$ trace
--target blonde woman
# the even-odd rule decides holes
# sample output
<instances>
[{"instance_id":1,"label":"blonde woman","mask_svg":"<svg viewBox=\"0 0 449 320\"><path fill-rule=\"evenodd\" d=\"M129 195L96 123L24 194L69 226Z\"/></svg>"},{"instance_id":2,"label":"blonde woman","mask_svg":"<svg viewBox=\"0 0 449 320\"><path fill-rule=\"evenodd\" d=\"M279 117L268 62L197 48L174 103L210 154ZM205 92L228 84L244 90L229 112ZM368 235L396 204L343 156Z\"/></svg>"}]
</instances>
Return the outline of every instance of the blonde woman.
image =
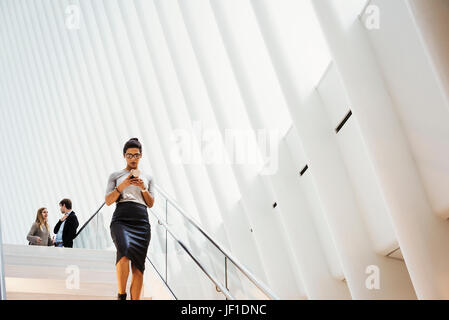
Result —
<instances>
[{"instance_id":1,"label":"blonde woman","mask_svg":"<svg viewBox=\"0 0 449 320\"><path fill-rule=\"evenodd\" d=\"M28 239L30 245L51 246L54 244L54 240L50 236L50 229L48 223L48 210L45 208L38 209L36 219L31 228L27 236L27 241Z\"/></svg>"}]
</instances>

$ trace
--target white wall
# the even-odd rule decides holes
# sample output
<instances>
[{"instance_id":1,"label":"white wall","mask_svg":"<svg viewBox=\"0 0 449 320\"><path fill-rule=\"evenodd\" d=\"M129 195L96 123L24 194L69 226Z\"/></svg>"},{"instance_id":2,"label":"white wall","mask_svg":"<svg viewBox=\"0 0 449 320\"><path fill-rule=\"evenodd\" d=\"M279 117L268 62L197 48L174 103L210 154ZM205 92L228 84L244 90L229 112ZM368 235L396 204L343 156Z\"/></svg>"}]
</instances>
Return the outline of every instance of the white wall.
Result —
<instances>
[{"instance_id":1,"label":"white wall","mask_svg":"<svg viewBox=\"0 0 449 320\"><path fill-rule=\"evenodd\" d=\"M414 15L409 1L370 1L381 8L381 29L369 32L361 21L367 1L309 0L111 0L103 1L81 0L1 0L0 5L0 142L3 151L0 160L0 185L3 240L7 243L26 244L26 235L39 207L48 207L52 226L59 216L58 201L69 196L82 223L102 204L108 174L125 166L121 148L130 137L138 137L143 143L142 169L153 174L156 183L169 193L189 214L283 299L361 299L448 298L447 289L437 287L437 276L447 280L445 246L449 236L447 203L448 163L447 87L445 81L442 35L429 42L421 40L433 28L428 20L421 31L424 16ZM257 145L250 154L277 168L268 175L260 163L235 163L229 148L222 161L176 163L177 139L190 137L191 152L197 156L224 150L226 130L257 133L262 128L262 133L273 138L265 155L266 145ZM367 288L367 267L374 265L380 269L380 289ZM80 12L79 28L70 29L71 8ZM385 257L400 246L406 262ZM354 112L340 132L334 130L350 110ZM113 207L105 208L107 228ZM156 256L161 246L148 251ZM430 253L425 253L428 246L438 247ZM414 10L424 3L414 2Z\"/></svg>"}]
</instances>

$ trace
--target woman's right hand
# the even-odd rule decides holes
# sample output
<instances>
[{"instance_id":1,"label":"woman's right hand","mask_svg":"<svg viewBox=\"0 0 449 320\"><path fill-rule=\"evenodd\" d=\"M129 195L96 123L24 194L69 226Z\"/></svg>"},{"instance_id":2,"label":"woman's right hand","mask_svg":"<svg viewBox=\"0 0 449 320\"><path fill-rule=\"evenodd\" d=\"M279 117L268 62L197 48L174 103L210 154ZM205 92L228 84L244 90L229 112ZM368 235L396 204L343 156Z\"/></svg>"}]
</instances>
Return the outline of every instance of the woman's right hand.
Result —
<instances>
[{"instance_id":1,"label":"woman's right hand","mask_svg":"<svg viewBox=\"0 0 449 320\"><path fill-rule=\"evenodd\" d=\"M130 173L127 178L120 183L117 187L120 191L121 192L127 187L131 185L133 181L132 177L131 179L132 173Z\"/></svg>"},{"instance_id":2,"label":"woman's right hand","mask_svg":"<svg viewBox=\"0 0 449 320\"><path fill-rule=\"evenodd\" d=\"M36 241L39 245L41 243L41 239L42 238L38 237L37 236Z\"/></svg>"}]
</instances>

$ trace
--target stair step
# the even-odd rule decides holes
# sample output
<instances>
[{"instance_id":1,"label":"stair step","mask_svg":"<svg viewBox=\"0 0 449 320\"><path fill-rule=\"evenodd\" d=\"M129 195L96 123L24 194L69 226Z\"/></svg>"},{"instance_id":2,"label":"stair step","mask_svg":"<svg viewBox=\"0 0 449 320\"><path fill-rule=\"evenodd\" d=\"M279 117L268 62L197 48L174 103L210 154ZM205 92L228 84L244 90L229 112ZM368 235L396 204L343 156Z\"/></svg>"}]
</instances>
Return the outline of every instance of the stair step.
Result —
<instances>
[{"instance_id":1,"label":"stair step","mask_svg":"<svg viewBox=\"0 0 449 320\"><path fill-rule=\"evenodd\" d=\"M65 280L69 274L64 267L50 267L44 266L22 265L5 264L5 276L15 278L23 278L46 279ZM110 264L107 269L103 270L90 269L86 268L80 268L79 271L80 280L84 282L107 282L116 283L116 271Z\"/></svg>"},{"instance_id":2,"label":"stair step","mask_svg":"<svg viewBox=\"0 0 449 320\"><path fill-rule=\"evenodd\" d=\"M78 295L70 295L48 294L37 293L17 292L7 292L7 300L116 300L116 296L103 296L105 297L99 296L82 296L82 298ZM154 300L150 297L142 297L141 301L142 300Z\"/></svg>"},{"instance_id":3,"label":"stair step","mask_svg":"<svg viewBox=\"0 0 449 320\"><path fill-rule=\"evenodd\" d=\"M70 281L53 279L16 278L10 277L5 277L6 291L9 292L37 293L46 294L74 295L83 296L116 296L117 287L116 283L98 282L79 282L78 287L74 287L75 284Z\"/></svg>"},{"instance_id":4,"label":"stair step","mask_svg":"<svg viewBox=\"0 0 449 320\"><path fill-rule=\"evenodd\" d=\"M115 265L116 251L75 248L64 248L18 245L4 245L5 279L7 299L14 300L80 300L115 300L117 296L117 285ZM153 268L151 264L146 261L142 296L142 300L163 299L174 299ZM79 271L79 282L77 288L70 288L75 282L71 280L70 276L75 274ZM128 293L131 280L131 274L126 288Z\"/></svg>"}]
</instances>

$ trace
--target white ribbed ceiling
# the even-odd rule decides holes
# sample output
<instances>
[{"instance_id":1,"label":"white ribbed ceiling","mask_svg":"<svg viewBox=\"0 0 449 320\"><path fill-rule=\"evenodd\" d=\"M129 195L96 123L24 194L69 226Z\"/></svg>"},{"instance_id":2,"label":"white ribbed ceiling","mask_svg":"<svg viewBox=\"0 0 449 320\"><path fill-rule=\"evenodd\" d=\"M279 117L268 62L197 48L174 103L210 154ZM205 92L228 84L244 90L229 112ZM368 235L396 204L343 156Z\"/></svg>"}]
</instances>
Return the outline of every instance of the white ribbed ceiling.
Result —
<instances>
[{"instance_id":1,"label":"white ribbed ceiling","mask_svg":"<svg viewBox=\"0 0 449 320\"><path fill-rule=\"evenodd\" d=\"M442 190L449 185L447 98L413 14L408 1L268 0L78 0L0 0L0 144L2 151L0 167L0 209L4 242L23 244L39 207L48 207L52 227L59 217L59 200L70 197L82 224L103 202L108 174L125 167L122 146L130 137L138 137L143 145L142 169L153 174L155 182L175 198L190 215L200 223L282 298L342 299L409 298L449 297L447 272L449 253L444 253L449 234L447 223L449 199ZM215 151L223 151L231 136L242 132L273 139L247 153L269 165L237 163L236 158L213 157ZM373 31L364 25L367 5L380 10L381 28ZM380 289L368 287L370 270L380 270ZM192 153L191 161L180 164L175 161L181 137L184 155ZM417 65L421 77L403 77L403 72ZM386 257L400 247L405 261ZM424 101L430 101L431 114L423 122ZM210 162L197 160L201 151ZM106 216L112 212L112 207L105 209Z\"/></svg>"}]
</instances>

